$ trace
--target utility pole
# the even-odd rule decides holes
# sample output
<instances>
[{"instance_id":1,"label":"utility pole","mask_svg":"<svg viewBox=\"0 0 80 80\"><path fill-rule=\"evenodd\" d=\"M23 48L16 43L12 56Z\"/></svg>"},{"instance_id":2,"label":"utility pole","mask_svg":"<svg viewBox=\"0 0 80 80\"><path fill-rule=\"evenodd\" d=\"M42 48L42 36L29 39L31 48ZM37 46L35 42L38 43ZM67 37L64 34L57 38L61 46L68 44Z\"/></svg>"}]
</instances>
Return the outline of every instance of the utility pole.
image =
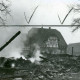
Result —
<instances>
[{"instance_id":1,"label":"utility pole","mask_svg":"<svg viewBox=\"0 0 80 80\"><path fill-rule=\"evenodd\" d=\"M72 57L73 55L74 51L73 53L74 47L72 47Z\"/></svg>"}]
</instances>

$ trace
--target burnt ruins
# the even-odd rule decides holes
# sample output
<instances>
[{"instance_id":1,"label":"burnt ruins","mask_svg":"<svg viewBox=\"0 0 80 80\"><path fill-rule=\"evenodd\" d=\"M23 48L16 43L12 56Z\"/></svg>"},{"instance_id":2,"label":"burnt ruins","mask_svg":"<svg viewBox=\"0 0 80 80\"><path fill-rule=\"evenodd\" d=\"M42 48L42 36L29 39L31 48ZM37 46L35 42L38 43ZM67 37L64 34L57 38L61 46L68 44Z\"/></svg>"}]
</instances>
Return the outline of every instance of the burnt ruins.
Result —
<instances>
[{"instance_id":1,"label":"burnt ruins","mask_svg":"<svg viewBox=\"0 0 80 80\"><path fill-rule=\"evenodd\" d=\"M26 42L25 43L25 47L23 51L24 51L24 54L29 53L29 54L32 53L36 50L40 50L41 53L45 53L58 54L66 54L67 47L67 43L65 41L63 37L59 31L55 29L52 29L48 28L50 29L42 28L32 28L28 33Z\"/></svg>"}]
</instances>

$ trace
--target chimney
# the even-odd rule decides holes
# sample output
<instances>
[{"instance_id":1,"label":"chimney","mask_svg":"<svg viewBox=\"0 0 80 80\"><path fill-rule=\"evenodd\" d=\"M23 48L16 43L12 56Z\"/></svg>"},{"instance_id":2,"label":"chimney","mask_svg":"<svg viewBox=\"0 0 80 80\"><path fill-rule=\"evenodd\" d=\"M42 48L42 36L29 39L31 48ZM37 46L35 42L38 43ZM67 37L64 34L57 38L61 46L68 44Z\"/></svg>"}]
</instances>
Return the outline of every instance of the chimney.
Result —
<instances>
[{"instance_id":1,"label":"chimney","mask_svg":"<svg viewBox=\"0 0 80 80\"><path fill-rule=\"evenodd\" d=\"M51 29L51 27L48 28Z\"/></svg>"},{"instance_id":2,"label":"chimney","mask_svg":"<svg viewBox=\"0 0 80 80\"><path fill-rule=\"evenodd\" d=\"M41 28L43 29L43 24Z\"/></svg>"}]
</instances>

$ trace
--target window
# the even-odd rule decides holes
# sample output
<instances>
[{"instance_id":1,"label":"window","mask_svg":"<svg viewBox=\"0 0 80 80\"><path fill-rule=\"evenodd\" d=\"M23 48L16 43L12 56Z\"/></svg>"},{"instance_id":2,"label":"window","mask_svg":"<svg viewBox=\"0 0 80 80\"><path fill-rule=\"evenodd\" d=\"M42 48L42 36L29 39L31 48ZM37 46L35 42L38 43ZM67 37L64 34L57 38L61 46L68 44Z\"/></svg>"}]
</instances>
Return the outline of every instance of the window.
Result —
<instances>
[{"instance_id":1,"label":"window","mask_svg":"<svg viewBox=\"0 0 80 80\"><path fill-rule=\"evenodd\" d=\"M58 41L57 37L49 37L46 43L46 46L49 47L58 47Z\"/></svg>"}]
</instances>

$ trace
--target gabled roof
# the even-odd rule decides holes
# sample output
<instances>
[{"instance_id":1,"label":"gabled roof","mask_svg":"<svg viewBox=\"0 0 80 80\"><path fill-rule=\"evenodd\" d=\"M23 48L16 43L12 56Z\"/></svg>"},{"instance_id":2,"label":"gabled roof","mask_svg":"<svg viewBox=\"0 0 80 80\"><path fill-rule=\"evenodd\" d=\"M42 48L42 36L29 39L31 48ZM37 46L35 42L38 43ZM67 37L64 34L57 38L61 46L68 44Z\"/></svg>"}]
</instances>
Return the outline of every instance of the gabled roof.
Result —
<instances>
[{"instance_id":1,"label":"gabled roof","mask_svg":"<svg viewBox=\"0 0 80 80\"><path fill-rule=\"evenodd\" d=\"M32 28L28 33L27 41L28 45L30 44L37 43L35 42L42 44L51 36L56 36L58 38L59 44L59 48L63 48L61 47L66 48L67 48L67 45L63 37L59 31L55 29L51 29L41 28Z\"/></svg>"}]
</instances>

